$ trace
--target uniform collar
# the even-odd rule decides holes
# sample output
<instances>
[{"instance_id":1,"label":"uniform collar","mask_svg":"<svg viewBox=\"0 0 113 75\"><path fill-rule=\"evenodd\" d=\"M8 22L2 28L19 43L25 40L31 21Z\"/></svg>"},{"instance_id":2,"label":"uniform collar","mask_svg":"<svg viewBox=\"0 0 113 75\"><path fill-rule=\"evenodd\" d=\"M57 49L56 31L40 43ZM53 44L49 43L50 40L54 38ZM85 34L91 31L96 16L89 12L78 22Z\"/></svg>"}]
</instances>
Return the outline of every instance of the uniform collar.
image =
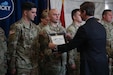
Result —
<instances>
[{"instance_id":1,"label":"uniform collar","mask_svg":"<svg viewBox=\"0 0 113 75\"><path fill-rule=\"evenodd\" d=\"M32 22L31 21L29 25L24 22L26 21L22 18L21 20L23 24L24 27L29 29L31 26Z\"/></svg>"}]
</instances>

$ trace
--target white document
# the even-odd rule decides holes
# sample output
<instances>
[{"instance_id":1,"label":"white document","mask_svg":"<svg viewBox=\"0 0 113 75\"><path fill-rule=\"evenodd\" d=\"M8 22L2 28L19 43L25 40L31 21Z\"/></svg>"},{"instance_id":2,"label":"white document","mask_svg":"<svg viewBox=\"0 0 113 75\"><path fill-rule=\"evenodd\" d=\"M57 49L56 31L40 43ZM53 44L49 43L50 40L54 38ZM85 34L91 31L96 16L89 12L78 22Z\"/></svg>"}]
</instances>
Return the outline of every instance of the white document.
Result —
<instances>
[{"instance_id":1,"label":"white document","mask_svg":"<svg viewBox=\"0 0 113 75\"><path fill-rule=\"evenodd\" d=\"M51 38L52 43L56 44L57 45L65 44L65 40L64 35L53 35L55 36L50 36Z\"/></svg>"}]
</instances>

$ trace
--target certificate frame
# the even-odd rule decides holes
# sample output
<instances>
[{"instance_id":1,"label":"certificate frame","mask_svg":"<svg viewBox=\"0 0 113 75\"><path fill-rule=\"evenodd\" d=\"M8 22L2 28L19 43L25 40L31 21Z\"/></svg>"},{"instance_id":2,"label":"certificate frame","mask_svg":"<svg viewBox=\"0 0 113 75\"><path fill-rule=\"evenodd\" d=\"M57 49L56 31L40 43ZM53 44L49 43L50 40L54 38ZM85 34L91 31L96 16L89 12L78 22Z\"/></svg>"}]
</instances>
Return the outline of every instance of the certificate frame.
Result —
<instances>
[{"instance_id":1,"label":"certificate frame","mask_svg":"<svg viewBox=\"0 0 113 75\"><path fill-rule=\"evenodd\" d=\"M56 34L51 34L49 35L52 43L56 44L57 45L65 44L66 43L65 34L63 33L54 33Z\"/></svg>"}]
</instances>

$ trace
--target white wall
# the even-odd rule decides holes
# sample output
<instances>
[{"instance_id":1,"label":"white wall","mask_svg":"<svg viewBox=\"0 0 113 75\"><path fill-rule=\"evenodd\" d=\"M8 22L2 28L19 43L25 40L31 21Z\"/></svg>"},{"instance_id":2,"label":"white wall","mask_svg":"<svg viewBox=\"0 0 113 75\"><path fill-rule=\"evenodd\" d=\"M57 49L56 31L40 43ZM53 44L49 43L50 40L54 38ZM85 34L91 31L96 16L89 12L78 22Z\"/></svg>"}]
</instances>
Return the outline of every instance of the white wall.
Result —
<instances>
[{"instance_id":1,"label":"white wall","mask_svg":"<svg viewBox=\"0 0 113 75\"><path fill-rule=\"evenodd\" d=\"M71 16L71 12L73 9L80 8L79 5L80 7L81 3L83 3L85 1L90 1L95 2L96 9L95 12L95 17L96 17L100 19L101 19L101 15L103 11L105 8L105 1L108 7L109 8L113 9L112 6L113 8L113 0L64 0L64 7L65 17L66 27L68 27L72 22ZM59 10L60 13L61 10L62 0L50 0L51 4L51 8L55 8Z\"/></svg>"}]
</instances>

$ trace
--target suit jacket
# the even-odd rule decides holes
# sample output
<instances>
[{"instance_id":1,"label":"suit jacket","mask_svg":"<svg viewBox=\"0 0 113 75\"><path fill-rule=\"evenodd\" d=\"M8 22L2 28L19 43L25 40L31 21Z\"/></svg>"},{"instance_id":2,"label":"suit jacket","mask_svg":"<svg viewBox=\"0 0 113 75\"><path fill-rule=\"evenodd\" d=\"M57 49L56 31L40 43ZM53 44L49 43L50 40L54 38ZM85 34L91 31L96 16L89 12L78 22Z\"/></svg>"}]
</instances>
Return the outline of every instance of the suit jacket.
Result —
<instances>
[{"instance_id":1,"label":"suit jacket","mask_svg":"<svg viewBox=\"0 0 113 75\"><path fill-rule=\"evenodd\" d=\"M80 62L81 60L80 69L80 75L109 75L108 62L108 60L106 54L106 32L104 27L98 22L97 21L95 18L91 18L89 19L88 19L84 25L80 27L79 28L76 34L72 40L68 43L63 45L59 45L58 47L58 51L61 52L63 52L71 50L74 48L77 48L80 53Z\"/></svg>"}]
</instances>

